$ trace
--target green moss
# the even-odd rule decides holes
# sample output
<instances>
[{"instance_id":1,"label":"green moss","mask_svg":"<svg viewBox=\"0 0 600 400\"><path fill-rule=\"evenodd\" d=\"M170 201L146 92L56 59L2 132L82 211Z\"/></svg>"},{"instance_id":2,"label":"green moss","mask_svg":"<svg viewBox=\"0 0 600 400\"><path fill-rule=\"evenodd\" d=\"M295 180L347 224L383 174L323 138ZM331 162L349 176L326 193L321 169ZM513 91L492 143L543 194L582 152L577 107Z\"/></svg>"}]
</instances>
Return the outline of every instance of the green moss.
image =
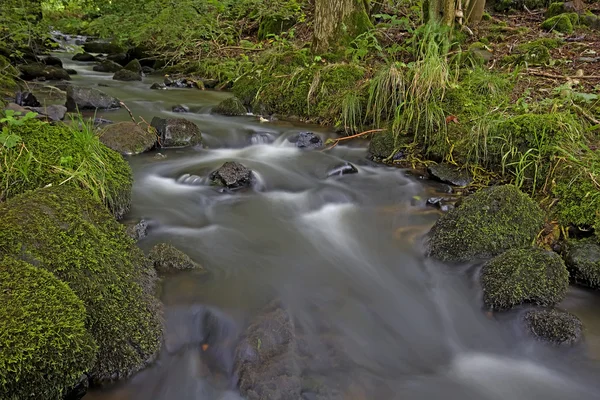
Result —
<instances>
[{"instance_id":1,"label":"green moss","mask_svg":"<svg viewBox=\"0 0 600 400\"><path fill-rule=\"evenodd\" d=\"M551 39L545 38L530 42L521 44L515 47L513 54L504 57L502 61L506 64L517 64L540 65L547 64L550 60L551 56L549 50L559 47L561 42L557 39Z\"/></svg>"},{"instance_id":2,"label":"green moss","mask_svg":"<svg viewBox=\"0 0 600 400\"><path fill-rule=\"evenodd\" d=\"M99 347L97 360L90 372L92 380L98 384L129 376L144 367L157 353L161 342L161 326L158 303L154 296L155 273L149 262L126 234L124 227L114 220L107 210L86 191L70 186L55 186L25 193L0 204L0 254L9 255L51 272L70 287L86 306L86 327L92 335Z\"/></svg>"},{"instance_id":3,"label":"green moss","mask_svg":"<svg viewBox=\"0 0 600 400\"><path fill-rule=\"evenodd\" d=\"M391 156L392 156L395 150L395 143L394 134L390 131L386 131L374 134L369 144L369 149L368 149L370 156L376 159L386 159Z\"/></svg>"},{"instance_id":4,"label":"green moss","mask_svg":"<svg viewBox=\"0 0 600 400\"><path fill-rule=\"evenodd\" d=\"M129 208L132 182L132 174L129 166L119 154L103 145L93 133L85 129L81 131L63 124L50 124L38 121L29 121L23 125L10 127L10 132L20 137L24 146L19 145L11 149L3 149L4 162L0 169L0 199L10 198L25 191L48 185L68 184L85 187L99 199L103 199L118 218L122 217Z\"/></svg>"},{"instance_id":5,"label":"green moss","mask_svg":"<svg viewBox=\"0 0 600 400\"><path fill-rule=\"evenodd\" d=\"M142 73L142 67L140 63L137 59L135 59L131 61L122 69L126 70L140 74Z\"/></svg>"},{"instance_id":6,"label":"green moss","mask_svg":"<svg viewBox=\"0 0 600 400\"><path fill-rule=\"evenodd\" d=\"M525 303L532 303L540 305L553 305L563 300L567 292L569 280L569 275L563 260L558 254L537 248L530 248L526 249L515 249L509 250L489 261L483 266L481 277L484 302L487 307L497 310L509 309L515 306Z\"/></svg>"},{"instance_id":7,"label":"green moss","mask_svg":"<svg viewBox=\"0 0 600 400\"><path fill-rule=\"evenodd\" d=\"M226 99L221 102L210 111L215 114L219 114L229 116L237 116L246 115L247 111L244 105L241 100L234 96Z\"/></svg>"},{"instance_id":8,"label":"green moss","mask_svg":"<svg viewBox=\"0 0 600 400\"><path fill-rule=\"evenodd\" d=\"M462 262L491 257L495 256L511 248L524 248L532 245L544 222L543 213L535 202L513 185L503 185L482 190L464 199L456 208L445 214L436 222L429 234L429 245L428 254L443 261Z\"/></svg>"},{"instance_id":9,"label":"green moss","mask_svg":"<svg viewBox=\"0 0 600 400\"><path fill-rule=\"evenodd\" d=\"M150 251L148 257L153 261L155 269L160 273L170 273L187 270L204 271L204 269L187 255L170 244L160 243L153 247Z\"/></svg>"},{"instance_id":10,"label":"green moss","mask_svg":"<svg viewBox=\"0 0 600 400\"><path fill-rule=\"evenodd\" d=\"M562 165L557 171L552 188L552 194L559 199L554 208L554 212L560 224L564 226L572 225L583 228L588 228L593 226L597 221L600 214L600 202L599 189L589 176L581 175L574 168L578 166Z\"/></svg>"},{"instance_id":11,"label":"green moss","mask_svg":"<svg viewBox=\"0 0 600 400\"><path fill-rule=\"evenodd\" d=\"M555 31L567 34L571 34L574 30L574 26L578 23L579 18L576 13L564 13L547 19L541 25L542 29L549 31Z\"/></svg>"},{"instance_id":12,"label":"green moss","mask_svg":"<svg viewBox=\"0 0 600 400\"><path fill-rule=\"evenodd\" d=\"M600 245L595 237L582 240L571 240L567 243L564 257L572 278L575 282L595 289L600 289Z\"/></svg>"},{"instance_id":13,"label":"green moss","mask_svg":"<svg viewBox=\"0 0 600 400\"><path fill-rule=\"evenodd\" d=\"M547 10L545 14L545 18L549 18L562 14L566 12L566 10L564 6L564 2L554 2L552 3L551 3Z\"/></svg>"},{"instance_id":14,"label":"green moss","mask_svg":"<svg viewBox=\"0 0 600 400\"><path fill-rule=\"evenodd\" d=\"M148 129L145 129L133 122L128 121L109 125L102 130L99 134L100 141L110 148L124 155L134 155L142 153L151 149L156 145L158 139L156 133Z\"/></svg>"},{"instance_id":15,"label":"green moss","mask_svg":"<svg viewBox=\"0 0 600 400\"><path fill-rule=\"evenodd\" d=\"M283 32L291 28L295 23L292 19L286 19L278 15L273 15L271 16L263 16L259 25L258 35L257 36L258 40L264 40L268 38L272 35L279 35Z\"/></svg>"},{"instance_id":16,"label":"green moss","mask_svg":"<svg viewBox=\"0 0 600 400\"><path fill-rule=\"evenodd\" d=\"M0 56L0 71L4 71L0 75L0 105L4 102L3 96L12 96L17 88L15 80L19 76L19 71L11 65L8 59L1 55Z\"/></svg>"},{"instance_id":17,"label":"green moss","mask_svg":"<svg viewBox=\"0 0 600 400\"><path fill-rule=\"evenodd\" d=\"M581 321L574 315L570 313L553 310L534 310L527 312L524 316L524 321L527 329L536 339L558 345L573 345L581 340L583 328Z\"/></svg>"},{"instance_id":18,"label":"green moss","mask_svg":"<svg viewBox=\"0 0 600 400\"><path fill-rule=\"evenodd\" d=\"M6 257L0 260L0 397L6 400L35 399L60 399L65 389L75 384L84 372L88 371L94 362L97 346L85 327L86 312L83 304L66 284L60 281L51 273L23 262Z\"/></svg>"}]
</instances>

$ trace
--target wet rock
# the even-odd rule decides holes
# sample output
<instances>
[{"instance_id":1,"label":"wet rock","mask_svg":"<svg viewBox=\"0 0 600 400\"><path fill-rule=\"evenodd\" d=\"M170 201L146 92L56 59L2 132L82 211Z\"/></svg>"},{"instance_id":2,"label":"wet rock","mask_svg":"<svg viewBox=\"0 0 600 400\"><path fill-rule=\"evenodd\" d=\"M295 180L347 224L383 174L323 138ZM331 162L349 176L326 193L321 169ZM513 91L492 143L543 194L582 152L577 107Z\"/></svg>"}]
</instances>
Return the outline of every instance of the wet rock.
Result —
<instances>
[{"instance_id":1,"label":"wet rock","mask_svg":"<svg viewBox=\"0 0 600 400\"><path fill-rule=\"evenodd\" d=\"M297 400L301 398L302 386L301 370L297 358L297 343L295 335L295 326L291 315L277 302L273 302L265 308L246 330L236 350L235 372L238 380L238 385L241 395L248 400L268 399L273 400Z\"/></svg>"},{"instance_id":2,"label":"wet rock","mask_svg":"<svg viewBox=\"0 0 600 400\"><path fill-rule=\"evenodd\" d=\"M140 63L136 58L125 65L124 69L129 71L134 72L140 75L141 77L142 71L142 67Z\"/></svg>"},{"instance_id":3,"label":"wet rock","mask_svg":"<svg viewBox=\"0 0 600 400\"><path fill-rule=\"evenodd\" d=\"M67 107L60 105L52 105L44 107L32 107L31 110L41 115L45 116L49 119L53 121L59 121L63 120L67 111Z\"/></svg>"},{"instance_id":4,"label":"wet rock","mask_svg":"<svg viewBox=\"0 0 600 400\"><path fill-rule=\"evenodd\" d=\"M327 173L327 177L335 176L339 176L358 173L358 171L356 167L350 163L347 162L343 164L334 168Z\"/></svg>"},{"instance_id":5,"label":"wet rock","mask_svg":"<svg viewBox=\"0 0 600 400\"><path fill-rule=\"evenodd\" d=\"M103 60L99 63L101 64L96 65L93 67L93 71L100 72L110 73L114 73L120 71L123 67L120 65L110 60Z\"/></svg>"},{"instance_id":6,"label":"wet rock","mask_svg":"<svg viewBox=\"0 0 600 400\"><path fill-rule=\"evenodd\" d=\"M70 388L65 391L65 395L63 396L62 400L80 400L84 397L87 392L89 388L89 378L86 374L82 374L82 375L77 384Z\"/></svg>"},{"instance_id":7,"label":"wet rock","mask_svg":"<svg viewBox=\"0 0 600 400\"><path fill-rule=\"evenodd\" d=\"M142 73L148 75L152 74L156 71L151 67L147 66L143 66L142 69Z\"/></svg>"},{"instance_id":8,"label":"wet rock","mask_svg":"<svg viewBox=\"0 0 600 400\"><path fill-rule=\"evenodd\" d=\"M436 222L429 233L428 255L443 261L456 262L471 261L493 257L509 249L516 248L526 248L531 245L544 224L544 214L537 204L513 185L503 185L484 189L463 199L456 204L456 208L441 216Z\"/></svg>"},{"instance_id":9,"label":"wet rock","mask_svg":"<svg viewBox=\"0 0 600 400\"><path fill-rule=\"evenodd\" d=\"M73 56L72 59L73 61L88 62L92 62L97 61L97 58L91 54L89 53L83 52L85 53L80 53Z\"/></svg>"},{"instance_id":10,"label":"wet rock","mask_svg":"<svg viewBox=\"0 0 600 400\"><path fill-rule=\"evenodd\" d=\"M21 71L21 77L26 80L32 80L36 79L40 80L70 80L71 78L67 71L61 68L52 66L48 66L41 64L30 64L26 65L19 66L19 70Z\"/></svg>"},{"instance_id":11,"label":"wet rock","mask_svg":"<svg viewBox=\"0 0 600 400\"><path fill-rule=\"evenodd\" d=\"M182 118L166 118L154 117L150 125L155 128L160 138L160 147L182 147L198 145L202 143L201 130L192 122Z\"/></svg>"},{"instance_id":12,"label":"wet rock","mask_svg":"<svg viewBox=\"0 0 600 400\"><path fill-rule=\"evenodd\" d=\"M303 149L320 149L323 145L323 141L319 136L312 132L302 132L290 138L290 142L295 143L296 147Z\"/></svg>"},{"instance_id":13,"label":"wet rock","mask_svg":"<svg viewBox=\"0 0 600 400\"><path fill-rule=\"evenodd\" d=\"M251 145L256 145L267 144L271 143L275 141L275 138L273 134L266 132L256 132L251 135L249 141Z\"/></svg>"},{"instance_id":14,"label":"wet rock","mask_svg":"<svg viewBox=\"0 0 600 400\"><path fill-rule=\"evenodd\" d=\"M110 42L92 41L88 41L83 44L83 48L85 52L92 53L103 53L112 55L113 54L119 54L125 51L125 47Z\"/></svg>"},{"instance_id":15,"label":"wet rock","mask_svg":"<svg viewBox=\"0 0 600 400\"><path fill-rule=\"evenodd\" d=\"M572 280L578 284L595 289L600 289L600 245L594 237L581 240L570 240L565 247L566 249L563 255Z\"/></svg>"},{"instance_id":16,"label":"wet rock","mask_svg":"<svg viewBox=\"0 0 600 400\"><path fill-rule=\"evenodd\" d=\"M496 310L505 310L524 303L531 303L546 306L551 306L557 304L565 298L569 282L569 274L561 257L556 253L537 248L509 250L489 261L482 267L481 282L483 290L484 303L488 308Z\"/></svg>"},{"instance_id":17,"label":"wet rock","mask_svg":"<svg viewBox=\"0 0 600 400\"><path fill-rule=\"evenodd\" d=\"M166 75L164 79L164 83L167 87L186 88L196 88L198 87L197 83L193 79L187 78L178 78L167 76Z\"/></svg>"},{"instance_id":18,"label":"wet rock","mask_svg":"<svg viewBox=\"0 0 600 400\"><path fill-rule=\"evenodd\" d=\"M246 115L247 111L243 103L236 97L231 97L224 100L212 109L210 113L223 115L228 116L237 116Z\"/></svg>"},{"instance_id":19,"label":"wet rock","mask_svg":"<svg viewBox=\"0 0 600 400\"><path fill-rule=\"evenodd\" d=\"M172 111L174 112L181 113L186 113L190 111L189 108L189 107L182 105L176 105L172 107Z\"/></svg>"},{"instance_id":20,"label":"wet rock","mask_svg":"<svg viewBox=\"0 0 600 400\"><path fill-rule=\"evenodd\" d=\"M150 251L148 256L152 261L157 272L165 274L189 270L204 271L203 267L194 261L187 255L170 244L165 243L161 243L154 246Z\"/></svg>"},{"instance_id":21,"label":"wet rock","mask_svg":"<svg viewBox=\"0 0 600 400\"><path fill-rule=\"evenodd\" d=\"M209 178L214 184L226 187L230 189L235 189L252 186L254 182L254 177L252 171L240 163L234 162L225 162L221 167L211 173Z\"/></svg>"},{"instance_id":22,"label":"wet rock","mask_svg":"<svg viewBox=\"0 0 600 400\"><path fill-rule=\"evenodd\" d=\"M376 160L383 160L389 158L394 153L395 145L395 141L392 132L387 131L383 132L377 133L372 136L368 149L369 158Z\"/></svg>"},{"instance_id":23,"label":"wet rock","mask_svg":"<svg viewBox=\"0 0 600 400\"><path fill-rule=\"evenodd\" d=\"M77 71L74 69L66 69L67 73L70 75L77 75Z\"/></svg>"},{"instance_id":24,"label":"wet rock","mask_svg":"<svg viewBox=\"0 0 600 400\"><path fill-rule=\"evenodd\" d=\"M41 106L41 105L34 94L30 92L17 92L15 95L15 103L21 106L28 107L37 107Z\"/></svg>"},{"instance_id":25,"label":"wet rock","mask_svg":"<svg viewBox=\"0 0 600 400\"><path fill-rule=\"evenodd\" d=\"M115 109L120 108L120 104L119 100L97 89L93 88L73 86L69 86L67 89L67 101L66 106L69 111L73 111L87 109Z\"/></svg>"},{"instance_id":26,"label":"wet rock","mask_svg":"<svg viewBox=\"0 0 600 400\"><path fill-rule=\"evenodd\" d=\"M126 226L126 231L127 235L133 239L133 240L138 241L146 237L148 229L148 222L144 219L142 219L136 223L128 223Z\"/></svg>"},{"instance_id":27,"label":"wet rock","mask_svg":"<svg viewBox=\"0 0 600 400\"><path fill-rule=\"evenodd\" d=\"M110 148L124 155L136 155L150 150L155 147L158 139L156 135L148 130L131 121L126 122L122 122L106 126L99 134L100 141Z\"/></svg>"},{"instance_id":28,"label":"wet rock","mask_svg":"<svg viewBox=\"0 0 600 400\"><path fill-rule=\"evenodd\" d=\"M189 185L198 185L202 184L203 180L200 176L186 173L179 177L177 180L178 183Z\"/></svg>"},{"instance_id":29,"label":"wet rock","mask_svg":"<svg viewBox=\"0 0 600 400\"><path fill-rule=\"evenodd\" d=\"M526 329L534 338L557 345L573 345L581 341L583 336L583 327L581 321L574 315L570 313L554 310L531 310L524 314L523 321Z\"/></svg>"},{"instance_id":30,"label":"wet rock","mask_svg":"<svg viewBox=\"0 0 600 400\"><path fill-rule=\"evenodd\" d=\"M52 56L47 56L43 58L42 57L41 62L44 64L48 66L52 66L56 67L63 68L63 64L60 58Z\"/></svg>"},{"instance_id":31,"label":"wet rock","mask_svg":"<svg viewBox=\"0 0 600 400\"><path fill-rule=\"evenodd\" d=\"M124 69L117 71L113 76L112 80L129 81L141 81L142 79L141 75L135 72L130 71L125 69Z\"/></svg>"},{"instance_id":32,"label":"wet rock","mask_svg":"<svg viewBox=\"0 0 600 400\"><path fill-rule=\"evenodd\" d=\"M472 178L468 172L457 168L448 164L443 163L429 166L427 170L431 177L442 182L451 184L457 186L467 186L472 183Z\"/></svg>"},{"instance_id":33,"label":"wet rock","mask_svg":"<svg viewBox=\"0 0 600 400\"><path fill-rule=\"evenodd\" d=\"M161 83L153 83L150 88L150 89L155 90L166 90L167 88L167 86L165 84Z\"/></svg>"},{"instance_id":34,"label":"wet rock","mask_svg":"<svg viewBox=\"0 0 600 400\"><path fill-rule=\"evenodd\" d=\"M125 53L120 53L116 54L108 55L106 59L114 62L121 66L125 66L129 61L129 56Z\"/></svg>"},{"instance_id":35,"label":"wet rock","mask_svg":"<svg viewBox=\"0 0 600 400\"><path fill-rule=\"evenodd\" d=\"M427 206L435 207L443 212L447 212L453 209L454 209L454 204L452 204L452 200L451 198L441 197L432 197L426 200L428 201L426 202Z\"/></svg>"}]
</instances>

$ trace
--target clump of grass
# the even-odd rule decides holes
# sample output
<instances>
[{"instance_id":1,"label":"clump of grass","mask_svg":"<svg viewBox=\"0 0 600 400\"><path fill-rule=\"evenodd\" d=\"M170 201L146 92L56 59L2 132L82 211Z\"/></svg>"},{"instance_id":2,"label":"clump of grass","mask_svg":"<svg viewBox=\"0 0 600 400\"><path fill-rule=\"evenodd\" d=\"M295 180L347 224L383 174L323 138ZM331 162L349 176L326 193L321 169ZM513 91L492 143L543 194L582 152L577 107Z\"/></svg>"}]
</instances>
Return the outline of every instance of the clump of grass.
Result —
<instances>
[{"instance_id":1,"label":"clump of grass","mask_svg":"<svg viewBox=\"0 0 600 400\"><path fill-rule=\"evenodd\" d=\"M342 99L342 121L344 128L347 133L356 133L360 131L362 126L363 107L360 93L354 90L349 90L344 95Z\"/></svg>"},{"instance_id":2,"label":"clump of grass","mask_svg":"<svg viewBox=\"0 0 600 400\"><path fill-rule=\"evenodd\" d=\"M392 119L403 102L406 89L406 76L405 78L406 67L403 63L397 62L391 62L380 69L370 83L366 117L371 117L376 128L380 128L384 122Z\"/></svg>"}]
</instances>

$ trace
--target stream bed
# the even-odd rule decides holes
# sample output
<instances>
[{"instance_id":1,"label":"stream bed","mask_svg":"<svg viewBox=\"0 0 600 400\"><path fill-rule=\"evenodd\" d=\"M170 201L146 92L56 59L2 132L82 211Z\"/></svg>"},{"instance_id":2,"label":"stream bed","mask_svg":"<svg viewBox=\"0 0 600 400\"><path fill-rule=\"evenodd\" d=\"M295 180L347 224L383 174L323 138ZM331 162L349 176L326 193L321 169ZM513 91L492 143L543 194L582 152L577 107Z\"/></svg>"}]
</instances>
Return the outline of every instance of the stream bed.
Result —
<instances>
[{"instance_id":1,"label":"stream bed","mask_svg":"<svg viewBox=\"0 0 600 400\"><path fill-rule=\"evenodd\" d=\"M446 186L419 179L405 170L376 165L367 160L366 140L338 146L326 152L298 150L288 139L299 132L311 130L324 139L336 136L330 129L281 121L261 123L257 116L225 117L210 114L210 108L231 95L225 92L185 89L149 90L151 84L163 80L158 76L145 77L142 82L113 82L112 75L92 71L92 64L71 61L71 53L57 53L66 68L76 69L72 84L96 87L124 101L134 116L150 122L154 116L187 118L200 126L206 148L159 150L129 158L135 177L130 220L146 219L150 224L149 235L138 243L146 251L159 242L170 242L203 266L209 274L183 273L164 279L160 294L165 306L166 343L179 343L174 351L167 345L155 364L128 381L108 390L88 392L85 400L209 400L242 398L232 384L212 375L191 327L199 310L209 309L230 327L230 332L242 333L272 299L278 299L293 317L295 329L302 334L303 352L320 361L303 364L302 399L444 399L451 400L600 399L600 340L599 295L574 287L561 307L578 315L586 327L584 344L575 348L551 348L526 336L519 325L520 309L496 318L483 312L476 265L448 266L423 257L422 237L441 214L425 205L426 198L445 192ZM186 174L204 177L227 161L237 161L252 169L258 178L256 189L224 194L212 186L179 181ZM328 172L349 161L359 170L355 174L328 177ZM131 120L127 111L123 109L95 115L114 121ZM192 112L183 114L170 111L175 104L185 104Z\"/></svg>"}]
</instances>

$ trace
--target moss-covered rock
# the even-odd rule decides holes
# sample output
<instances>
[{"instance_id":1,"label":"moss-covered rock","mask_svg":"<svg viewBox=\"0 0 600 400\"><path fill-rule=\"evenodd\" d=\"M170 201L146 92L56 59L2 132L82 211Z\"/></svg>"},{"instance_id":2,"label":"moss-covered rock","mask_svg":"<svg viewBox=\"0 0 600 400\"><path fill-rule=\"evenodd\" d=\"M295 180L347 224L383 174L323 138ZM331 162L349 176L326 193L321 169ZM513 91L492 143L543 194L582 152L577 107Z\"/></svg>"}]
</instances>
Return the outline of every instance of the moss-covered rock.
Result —
<instances>
[{"instance_id":1,"label":"moss-covered rock","mask_svg":"<svg viewBox=\"0 0 600 400\"><path fill-rule=\"evenodd\" d=\"M563 260L558 254L537 248L509 250L487 262L483 267L481 275L484 302L487 307L497 310L509 309L515 306L525 303L532 303L540 305L554 305L564 299L568 288L569 280L569 275Z\"/></svg>"},{"instance_id":2,"label":"moss-covered rock","mask_svg":"<svg viewBox=\"0 0 600 400\"><path fill-rule=\"evenodd\" d=\"M563 13L547 19L541 24L542 29L549 31L555 31L567 34L571 34L574 30L574 26L578 23L579 18L576 13Z\"/></svg>"},{"instance_id":3,"label":"moss-covered rock","mask_svg":"<svg viewBox=\"0 0 600 400\"><path fill-rule=\"evenodd\" d=\"M547 64L551 58L550 51L551 47L544 41L540 40L521 44L516 46L512 54L504 57L502 61L506 64L516 64L539 65Z\"/></svg>"},{"instance_id":4,"label":"moss-covered rock","mask_svg":"<svg viewBox=\"0 0 600 400\"><path fill-rule=\"evenodd\" d=\"M114 73L123 69L123 67L119 64L113 61L106 59L107 60L102 60L99 64L94 66L93 70L97 72Z\"/></svg>"},{"instance_id":5,"label":"moss-covered rock","mask_svg":"<svg viewBox=\"0 0 600 400\"><path fill-rule=\"evenodd\" d=\"M587 229L598 224L600 213L600 197L596 183L589 174L582 170L580 165L568 163L562 163L556 168L553 181L552 189L552 193L558 200L554 207L554 214L560 224L564 226L574 226ZM600 230L596 230L596 234L600 233Z\"/></svg>"},{"instance_id":6,"label":"moss-covered rock","mask_svg":"<svg viewBox=\"0 0 600 400\"><path fill-rule=\"evenodd\" d=\"M226 99L221 102L211 110L212 113L217 114L229 116L237 116L246 115L247 111L244 105L241 100L234 96Z\"/></svg>"},{"instance_id":7,"label":"moss-covered rock","mask_svg":"<svg viewBox=\"0 0 600 400\"><path fill-rule=\"evenodd\" d=\"M152 130L143 128L134 122L129 121L108 125L99 134L100 141L110 148L124 155L134 155L142 153L152 149L157 143L158 137Z\"/></svg>"},{"instance_id":8,"label":"moss-covered rock","mask_svg":"<svg viewBox=\"0 0 600 400\"><path fill-rule=\"evenodd\" d=\"M125 65L124 69L129 71L134 72L140 75L142 74L142 66L138 60L136 58Z\"/></svg>"},{"instance_id":9,"label":"moss-covered rock","mask_svg":"<svg viewBox=\"0 0 600 400\"><path fill-rule=\"evenodd\" d=\"M111 55L118 54L126 52L127 49L123 46L113 42L99 42L91 41L83 44L83 51L90 53L102 53Z\"/></svg>"},{"instance_id":10,"label":"moss-covered rock","mask_svg":"<svg viewBox=\"0 0 600 400\"><path fill-rule=\"evenodd\" d=\"M25 193L0 204L0 253L20 259L51 272L70 287L86 306L86 326L99 346L97 361L89 372L94 383L104 383L127 377L138 371L154 358L160 347L162 332L158 301L154 298L155 272L151 264L126 234L124 228L86 191L71 186L55 186Z\"/></svg>"},{"instance_id":11,"label":"moss-covered rock","mask_svg":"<svg viewBox=\"0 0 600 400\"><path fill-rule=\"evenodd\" d=\"M191 270L203 272L204 270L201 265L195 262L187 255L170 244L165 243L161 243L154 246L150 251L148 257L153 261L156 271L160 273L165 274L182 271Z\"/></svg>"},{"instance_id":12,"label":"moss-covered rock","mask_svg":"<svg viewBox=\"0 0 600 400\"><path fill-rule=\"evenodd\" d=\"M142 77L139 73L124 69L122 69L114 73L112 80L126 81L141 81Z\"/></svg>"},{"instance_id":13,"label":"moss-covered rock","mask_svg":"<svg viewBox=\"0 0 600 400\"><path fill-rule=\"evenodd\" d=\"M92 367L96 356L97 346L85 327L86 313L83 303L66 284L47 271L8 257L0 258L0 398L8 400L25 399L58 399L65 389L77 383L81 375Z\"/></svg>"},{"instance_id":14,"label":"moss-covered rock","mask_svg":"<svg viewBox=\"0 0 600 400\"><path fill-rule=\"evenodd\" d=\"M151 122L151 126L155 129L160 137L160 141L159 143L161 147L183 147L200 145L202 142L202 137L201 132L197 125L193 122L182 118L166 118L154 117Z\"/></svg>"},{"instance_id":15,"label":"moss-covered rock","mask_svg":"<svg viewBox=\"0 0 600 400\"><path fill-rule=\"evenodd\" d=\"M545 14L545 18L547 19L564 13L568 10L565 9L564 2L554 2L549 5L549 6Z\"/></svg>"},{"instance_id":16,"label":"moss-covered rock","mask_svg":"<svg viewBox=\"0 0 600 400\"><path fill-rule=\"evenodd\" d=\"M21 72L21 77L26 80L40 79L51 80L71 80L69 73L65 69L58 67L53 66L49 66L42 64L30 64L18 66Z\"/></svg>"},{"instance_id":17,"label":"moss-covered rock","mask_svg":"<svg viewBox=\"0 0 600 400\"><path fill-rule=\"evenodd\" d=\"M565 247L564 257L572 278L576 283L596 289L600 289L600 243L594 238L579 240L572 240L567 243Z\"/></svg>"},{"instance_id":18,"label":"moss-covered rock","mask_svg":"<svg viewBox=\"0 0 600 400\"><path fill-rule=\"evenodd\" d=\"M0 199L10 198L25 191L48 185L58 185L62 183L66 185L84 187L97 198L105 202L117 218L121 218L129 209L131 200L132 174L130 167L121 155L102 144L91 130L81 130L62 124L53 124L37 121L29 121L23 125L11 127L10 133L17 135L26 149L22 154L20 145L7 150L4 155L7 167L0 176Z\"/></svg>"},{"instance_id":19,"label":"moss-covered rock","mask_svg":"<svg viewBox=\"0 0 600 400\"><path fill-rule=\"evenodd\" d=\"M580 320L574 314L553 310L531 310L524 314L523 321L528 332L534 337L543 341L558 345L572 345L581 341L583 328Z\"/></svg>"},{"instance_id":20,"label":"moss-covered rock","mask_svg":"<svg viewBox=\"0 0 600 400\"><path fill-rule=\"evenodd\" d=\"M429 234L428 254L443 261L460 262L492 257L512 248L524 248L530 246L541 229L544 222L543 213L537 204L513 185L503 185L482 190L464 199L459 206L442 216L435 224Z\"/></svg>"},{"instance_id":21,"label":"moss-covered rock","mask_svg":"<svg viewBox=\"0 0 600 400\"><path fill-rule=\"evenodd\" d=\"M395 141L393 133L390 131L385 131L378 133L374 134L369 144L368 151L371 158L375 160L383 160L388 158L394 154L395 148Z\"/></svg>"}]
</instances>

